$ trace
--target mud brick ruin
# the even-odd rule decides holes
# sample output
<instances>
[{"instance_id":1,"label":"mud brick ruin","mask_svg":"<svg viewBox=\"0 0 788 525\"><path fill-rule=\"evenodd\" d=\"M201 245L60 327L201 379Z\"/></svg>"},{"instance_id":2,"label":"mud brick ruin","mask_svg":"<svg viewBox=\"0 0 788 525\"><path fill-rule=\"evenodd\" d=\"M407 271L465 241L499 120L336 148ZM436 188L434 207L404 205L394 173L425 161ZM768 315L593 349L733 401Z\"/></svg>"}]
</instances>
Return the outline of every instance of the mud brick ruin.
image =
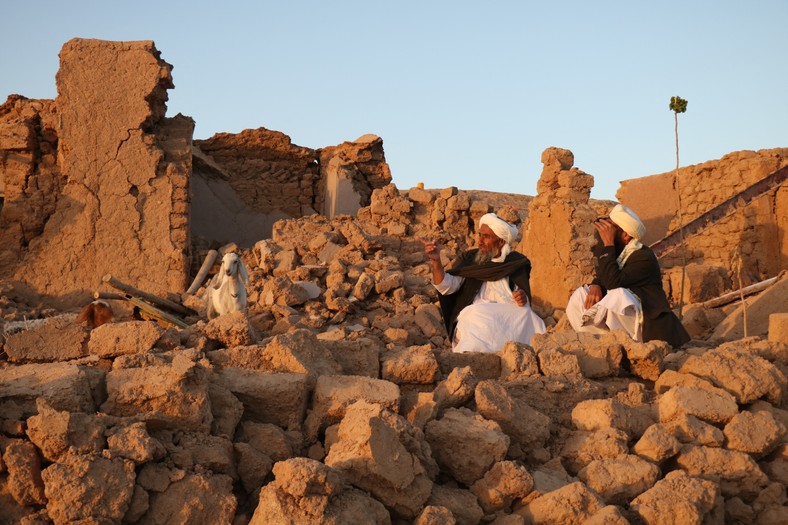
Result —
<instances>
[{"instance_id":1,"label":"mud brick ruin","mask_svg":"<svg viewBox=\"0 0 788 525\"><path fill-rule=\"evenodd\" d=\"M737 152L679 171L686 249L675 240L679 226L675 172L622 181L617 199L639 212L660 260L668 297L685 305L684 323L694 339L678 350L657 341L636 344L624 334L575 334L562 315L569 293L591 274L592 219L607 212L613 203L589 199L595 177L581 170L569 149L547 148L535 197L458 189L397 188L385 158L382 138L372 135L316 150L296 145L282 132L261 128L193 140L194 121L186 115L166 116L167 91L173 88L172 68L152 43L73 39L61 49L56 100L33 100L13 94L0 110L0 523L389 524L784 523L788 512L788 205L788 148ZM519 225L521 236L514 245L531 259L534 307L550 329L527 345L509 342L495 354L452 353L419 237L440 240L445 264L475 242L477 220L490 210ZM185 293L209 249L238 251L249 270L248 311L205 319L203 288ZM92 329L74 318L96 291L107 291L105 274L191 309L183 327L138 315L127 301L110 299L114 321ZM679 298L682 259L686 261L684 297Z\"/></svg>"}]
</instances>

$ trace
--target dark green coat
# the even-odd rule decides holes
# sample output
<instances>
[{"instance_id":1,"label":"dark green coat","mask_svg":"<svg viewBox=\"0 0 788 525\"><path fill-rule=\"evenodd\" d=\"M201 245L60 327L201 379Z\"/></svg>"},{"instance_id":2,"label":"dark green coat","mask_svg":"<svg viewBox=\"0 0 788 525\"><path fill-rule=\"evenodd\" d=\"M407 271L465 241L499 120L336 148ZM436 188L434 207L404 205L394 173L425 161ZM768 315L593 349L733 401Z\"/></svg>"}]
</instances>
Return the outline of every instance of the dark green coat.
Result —
<instances>
[{"instance_id":1,"label":"dark green coat","mask_svg":"<svg viewBox=\"0 0 788 525\"><path fill-rule=\"evenodd\" d=\"M597 257L596 274L593 284L599 284L605 291L620 287L627 288L641 300L643 312L643 341L658 340L667 341L672 347L679 347L690 340L690 336L670 307L669 302L663 288L661 273L658 261L652 250L645 246L632 253L620 270L616 261L620 251L613 247L600 246L594 250Z\"/></svg>"}]
</instances>

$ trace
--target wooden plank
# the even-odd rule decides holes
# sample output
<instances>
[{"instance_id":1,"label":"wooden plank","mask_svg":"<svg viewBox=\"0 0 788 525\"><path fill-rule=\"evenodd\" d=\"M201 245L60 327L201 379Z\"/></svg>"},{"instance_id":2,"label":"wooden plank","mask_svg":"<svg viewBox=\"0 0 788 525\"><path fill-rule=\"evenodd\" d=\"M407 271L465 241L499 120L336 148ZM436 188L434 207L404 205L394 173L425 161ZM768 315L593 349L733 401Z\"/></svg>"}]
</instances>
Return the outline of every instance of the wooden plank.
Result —
<instances>
[{"instance_id":1,"label":"wooden plank","mask_svg":"<svg viewBox=\"0 0 788 525\"><path fill-rule=\"evenodd\" d=\"M183 320L173 315L167 313L146 302L141 298L126 294L124 298L144 313L168 324L177 326L181 328L186 328L190 325Z\"/></svg>"},{"instance_id":2,"label":"wooden plank","mask_svg":"<svg viewBox=\"0 0 788 525\"><path fill-rule=\"evenodd\" d=\"M115 288L127 294L139 297L150 303L173 311L186 316L196 315L196 312L177 303L137 289L117 279L108 273L103 277L103 281Z\"/></svg>"},{"instance_id":3,"label":"wooden plank","mask_svg":"<svg viewBox=\"0 0 788 525\"><path fill-rule=\"evenodd\" d=\"M199 288L201 286L207 275L213 266L218 256L218 251L212 249L207 254L201 267L188 290L184 293L187 295L193 295Z\"/></svg>"},{"instance_id":4,"label":"wooden plank","mask_svg":"<svg viewBox=\"0 0 788 525\"><path fill-rule=\"evenodd\" d=\"M776 282L780 278L780 274L778 276L762 281L732 292L727 293L714 299L709 300L701 304L702 307L707 308L712 308L724 305L730 303L739 299L743 296L748 296L766 289Z\"/></svg>"},{"instance_id":5,"label":"wooden plank","mask_svg":"<svg viewBox=\"0 0 788 525\"><path fill-rule=\"evenodd\" d=\"M93 295L94 299L111 300L124 300L126 299L123 295L112 292L95 291Z\"/></svg>"}]
</instances>

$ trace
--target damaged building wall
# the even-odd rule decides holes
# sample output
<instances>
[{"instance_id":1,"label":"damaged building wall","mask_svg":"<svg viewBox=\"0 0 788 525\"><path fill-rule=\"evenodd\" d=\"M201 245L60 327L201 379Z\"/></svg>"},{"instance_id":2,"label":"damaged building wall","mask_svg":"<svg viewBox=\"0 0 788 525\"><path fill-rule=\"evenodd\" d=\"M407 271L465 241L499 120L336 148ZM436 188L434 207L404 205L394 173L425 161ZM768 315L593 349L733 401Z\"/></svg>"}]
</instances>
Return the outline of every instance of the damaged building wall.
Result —
<instances>
[{"instance_id":1,"label":"damaged building wall","mask_svg":"<svg viewBox=\"0 0 788 525\"><path fill-rule=\"evenodd\" d=\"M294 145L285 134L260 128L236 134L222 133L192 145L193 120L184 116L165 118L167 89L172 88L171 66L163 61L152 42L113 42L75 38L62 47L57 100L31 100L12 94L0 109L0 237L0 278L15 279L18 288L69 302L82 302L108 272L152 294L183 291L190 271L189 255L207 244L220 245L233 242L246 247L270 236L274 221L314 214L353 214L369 203L372 191L392 181L379 136L371 135L318 150Z\"/></svg>"},{"instance_id":2,"label":"damaged building wall","mask_svg":"<svg viewBox=\"0 0 788 525\"><path fill-rule=\"evenodd\" d=\"M162 60L152 41L112 42L74 38L64 45L60 54L60 69L57 75L58 98L53 102L56 109L52 136L56 138L60 176L65 183L60 193L54 183L47 191L50 201L59 193L55 206L40 235L20 238L29 244L21 253L22 260L16 265L13 280L39 294L72 302L81 300L101 282L102 276L108 273L153 293L184 290L187 278L189 239L189 178L191 171L191 139L194 123L189 117L165 118L167 89L172 88L171 66ZM26 215L5 207L2 216L12 230L20 228ZM30 174L39 180L54 180L58 177L45 177L40 166L32 165ZM36 203L13 197L26 210L37 209Z\"/></svg>"},{"instance_id":3,"label":"damaged building wall","mask_svg":"<svg viewBox=\"0 0 788 525\"><path fill-rule=\"evenodd\" d=\"M786 223L786 188L784 183L737 209L732 215L714 222L700 234L686 238L686 263L721 268L733 278L731 260L738 252L742 261L742 278L745 285L773 276L788 265L788 250L785 237ZM682 168L679 172L682 201L683 222L686 224L781 168L788 166L788 148L733 152L720 159ZM623 181L617 195L619 200L639 213L649 230L646 239L646 243L653 243L678 228L677 199L674 184L675 173L670 172L642 178ZM664 271L682 265L680 250L676 249L664 255L660 260Z\"/></svg>"},{"instance_id":4,"label":"damaged building wall","mask_svg":"<svg viewBox=\"0 0 788 525\"><path fill-rule=\"evenodd\" d=\"M642 240L644 244L649 245L661 239L670 232L670 225L677 215L677 201L674 183L675 172L658 174L622 181L616 195L618 201L636 211L646 227L646 234Z\"/></svg>"},{"instance_id":5,"label":"damaged building wall","mask_svg":"<svg viewBox=\"0 0 788 525\"><path fill-rule=\"evenodd\" d=\"M206 140L195 140L194 144L204 156L209 158L213 166L218 167L241 199L250 209L260 213L269 213L275 209L293 218L314 213L313 204L319 198L319 173L316 150L292 144L288 136L280 132L259 128L245 130L237 134L219 133Z\"/></svg>"},{"instance_id":6,"label":"damaged building wall","mask_svg":"<svg viewBox=\"0 0 788 525\"><path fill-rule=\"evenodd\" d=\"M23 250L31 240L42 233L44 225L53 212L65 182L57 162L57 148L56 117L54 100L31 100L18 95L11 95L5 103L0 106L0 194L3 198L3 204L0 210L0 277L9 277L20 258Z\"/></svg>"},{"instance_id":7,"label":"damaged building wall","mask_svg":"<svg viewBox=\"0 0 788 525\"><path fill-rule=\"evenodd\" d=\"M317 150L292 144L291 139L282 132L259 128L246 130L238 134L220 133L208 139L194 141L193 220L193 235L211 243L235 242L247 247L262 239L269 238L274 221L319 213L331 218L339 214L355 214L360 208L369 204L372 191L391 182L391 174L384 155L382 139L374 135L365 135L355 140Z\"/></svg>"},{"instance_id":8,"label":"damaged building wall","mask_svg":"<svg viewBox=\"0 0 788 525\"><path fill-rule=\"evenodd\" d=\"M270 236L271 227L276 220L313 213L312 204L318 197L319 175L316 152L312 149L293 145L289 137L281 132L260 128L245 130L238 134L220 133L208 139L194 141L194 158L192 216L194 237L212 243L236 242L243 247Z\"/></svg>"},{"instance_id":9,"label":"damaged building wall","mask_svg":"<svg viewBox=\"0 0 788 525\"><path fill-rule=\"evenodd\" d=\"M319 152L319 161L322 184L325 197L322 206L322 213L329 218L339 214L355 214L361 207L369 205L373 190L381 188L390 183L392 179L390 169L385 160L382 138L368 133L354 141L345 142L337 146L322 148Z\"/></svg>"}]
</instances>

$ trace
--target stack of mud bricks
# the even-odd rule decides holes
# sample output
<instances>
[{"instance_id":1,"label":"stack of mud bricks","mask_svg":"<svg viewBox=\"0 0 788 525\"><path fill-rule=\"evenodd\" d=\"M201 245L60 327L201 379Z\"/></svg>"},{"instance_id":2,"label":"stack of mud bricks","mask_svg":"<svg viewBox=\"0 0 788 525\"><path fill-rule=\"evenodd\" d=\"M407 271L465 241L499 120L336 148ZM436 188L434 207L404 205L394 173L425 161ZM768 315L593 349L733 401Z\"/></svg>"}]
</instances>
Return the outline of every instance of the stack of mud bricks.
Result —
<instances>
[{"instance_id":1,"label":"stack of mud bricks","mask_svg":"<svg viewBox=\"0 0 788 525\"><path fill-rule=\"evenodd\" d=\"M770 341L788 343L788 313L783 312L779 313L770 314L769 318L768 339Z\"/></svg>"}]
</instances>

